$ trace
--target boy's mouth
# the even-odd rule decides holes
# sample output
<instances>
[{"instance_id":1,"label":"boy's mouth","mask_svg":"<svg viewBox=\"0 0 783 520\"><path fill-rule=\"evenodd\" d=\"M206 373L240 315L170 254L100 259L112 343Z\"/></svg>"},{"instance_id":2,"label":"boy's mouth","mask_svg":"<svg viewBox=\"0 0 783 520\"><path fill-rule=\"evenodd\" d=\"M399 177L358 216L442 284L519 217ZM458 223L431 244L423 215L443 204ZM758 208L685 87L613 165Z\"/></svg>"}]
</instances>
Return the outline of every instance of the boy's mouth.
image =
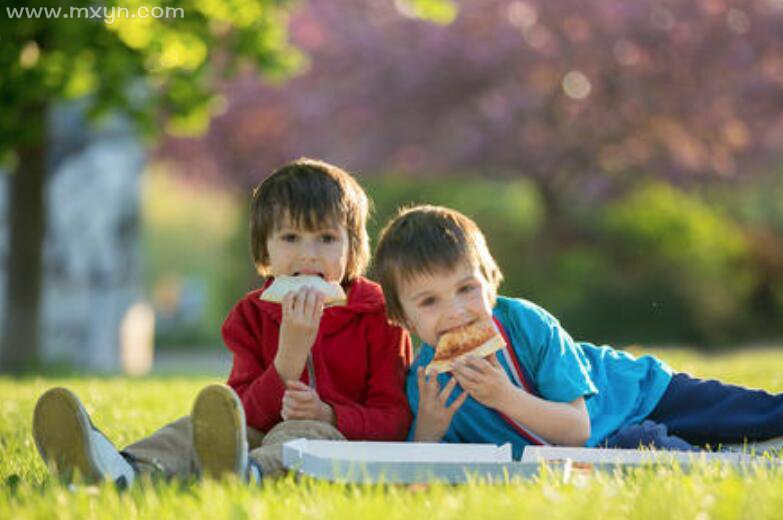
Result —
<instances>
[{"instance_id":1,"label":"boy's mouth","mask_svg":"<svg viewBox=\"0 0 783 520\"><path fill-rule=\"evenodd\" d=\"M314 276L318 276L322 278L323 279L325 278L323 273L318 271L310 270L300 270L302 271L297 271L293 273L293 276L307 275Z\"/></svg>"},{"instance_id":2,"label":"boy's mouth","mask_svg":"<svg viewBox=\"0 0 783 520\"><path fill-rule=\"evenodd\" d=\"M472 325L478 321L478 319L473 319L465 323L438 331L437 336L439 340L443 335L444 335L455 330Z\"/></svg>"}]
</instances>

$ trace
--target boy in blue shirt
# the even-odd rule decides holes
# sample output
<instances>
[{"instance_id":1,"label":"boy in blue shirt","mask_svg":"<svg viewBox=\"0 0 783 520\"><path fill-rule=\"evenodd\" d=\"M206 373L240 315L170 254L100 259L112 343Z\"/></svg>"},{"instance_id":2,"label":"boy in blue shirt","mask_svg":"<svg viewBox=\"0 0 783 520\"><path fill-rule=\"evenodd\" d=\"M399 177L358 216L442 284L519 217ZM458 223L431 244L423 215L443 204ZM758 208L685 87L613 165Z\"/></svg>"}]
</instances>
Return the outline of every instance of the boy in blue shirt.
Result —
<instances>
[{"instance_id":1,"label":"boy in blue shirt","mask_svg":"<svg viewBox=\"0 0 783 520\"><path fill-rule=\"evenodd\" d=\"M423 206L402 210L382 231L376 251L375 272L382 285L390 318L419 336L424 343L407 377L407 396L416 417L409 436L412 440L434 442L510 443L517 459L528 444L591 446L638 447L640 443L662 447L690 449L700 446L770 439L783 434L783 396L713 381L702 380L675 371L651 355L638 357L607 347L575 342L552 315L532 302L495 295L502 276L476 223L458 212L443 207ZM485 358L470 357L456 363L452 372L426 377L424 368L432 361L438 339L446 332L486 319L493 319L505 340L507 347Z\"/></svg>"}]
</instances>

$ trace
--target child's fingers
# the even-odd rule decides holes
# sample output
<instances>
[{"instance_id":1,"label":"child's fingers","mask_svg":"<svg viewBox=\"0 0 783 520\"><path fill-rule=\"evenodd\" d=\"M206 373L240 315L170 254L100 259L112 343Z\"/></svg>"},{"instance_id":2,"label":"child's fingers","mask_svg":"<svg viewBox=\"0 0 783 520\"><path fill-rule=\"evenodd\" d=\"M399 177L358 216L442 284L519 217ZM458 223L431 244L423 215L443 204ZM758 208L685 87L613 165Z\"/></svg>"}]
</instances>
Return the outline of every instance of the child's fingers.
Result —
<instances>
[{"instance_id":1,"label":"child's fingers","mask_svg":"<svg viewBox=\"0 0 783 520\"><path fill-rule=\"evenodd\" d=\"M472 370L480 375L480 377L485 377L489 375L494 371L494 367L487 359L479 358L474 358L472 363L470 366Z\"/></svg>"},{"instance_id":2,"label":"child's fingers","mask_svg":"<svg viewBox=\"0 0 783 520\"><path fill-rule=\"evenodd\" d=\"M454 374L458 376L458 382L464 386L464 383L475 384L478 382L479 377L479 373L475 370L462 365L458 365L460 366L455 366Z\"/></svg>"},{"instance_id":3,"label":"child's fingers","mask_svg":"<svg viewBox=\"0 0 783 520\"><path fill-rule=\"evenodd\" d=\"M288 419L291 413L292 407L291 400L284 395L282 401L281 412L281 416L284 420Z\"/></svg>"},{"instance_id":4,"label":"child's fingers","mask_svg":"<svg viewBox=\"0 0 783 520\"><path fill-rule=\"evenodd\" d=\"M455 387L457 383L456 379L453 376L438 395L440 401L444 406Z\"/></svg>"},{"instance_id":5,"label":"child's fingers","mask_svg":"<svg viewBox=\"0 0 783 520\"><path fill-rule=\"evenodd\" d=\"M462 366L470 370L477 372L484 372L490 364L486 360L471 355L466 357L462 362Z\"/></svg>"},{"instance_id":6,"label":"child's fingers","mask_svg":"<svg viewBox=\"0 0 783 520\"><path fill-rule=\"evenodd\" d=\"M302 415L300 411L294 407L284 407L281 416L284 420L293 420L298 419Z\"/></svg>"},{"instance_id":7,"label":"child's fingers","mask_svg":"<svg viewBox=\"0 0 783 520\"><path fill-rule=\"evenodd\" d=\"M308 293L308 306L306 309L306 317L312 322L316 322L320 321L322 310L323 312L323 305L324 297L322 293L315 289L311 289Z\"/></svg>"},{"instance_id":8,"label":"child's fingers","mask_svg":"<svg viewBox=\"0 0 783 520\"><path fill-rule=\"evenodd\" d=\"M326 298L324 294L316 290L315 293L316 298L315 299L313 313L313 317L315 321L320 321L324 311Z\"/></svg>"},{"instance_id":9,"label":"child's fingers","mask_svg":"<svg viewBox=\"0 0 783 520\"><path fill-rule=\"evenodd\" d=\"M436 375L432 374L427 374L426 369L419 367L420 373L420 379L422 382L422 389L420 393L424 394L428 396L432 394L433 384L435 383ZM436 383L435 385L436 389L437 387Z\"/></svg>"},{"instance_id":10,"label":"child's fingers","mask_svg":"<svg viewBox=\"0 0 783 520\"><path fill-rule=\"evenodd\" d=\"M476 358L471 356L463 358L460 362L459 367L464 373L468 373L471 371L478 371L476 362Z\"/></svg>"},{"instance_id":11,"label":"child's fingers","mask_svg":"<svg viewBox=\"0 0 783 520\"><path fill-rule=\"evenodd\" d=\"M286 380L285 385L287 389L296 390L308 390L311 388L304 383L298 380Z\"/></svg>"},{"instance_id":12,"label":"child's fingers","mask_svg":"<svg viewBox=\"0 0 783 520\"><path fill-rule=\"evenodd\" d=\"M485 359L495 368L502 368L497 357L497 353L493 351L493 353L486 357Z\"/></svg>"},{"instance_id":13,"label":"child's fingers","mask_svg":"<svg viewBox=\"0 0 783 520\"><path fill-rule=\"evenodd\" d=\"M304 415L308 414L312 407L308 405L289 398L289 399L283 401L281 416L286 420L300 418Z\"/></svg>"},{"instance_id":14,"label":"child's fingers","mask_svg":"<svg viewBox=\"0 0 783 520\"><path fill-rule=\"evenodd\" d=\"M420 366L417 369L417 385L420 398L425 394L425 369Z\"/></svg>"},{"instance_id":15,"label":"child's fingers","mask_svg":"<svg viewBox=\"0 0 783 520\"><path fill-rule=\"evenodd\" d=\"M298 409L300 410L292 410L287 417L287 420L309 420L316 419L316 414L308 410Z\"/></svg>"},{"instance_id":16,"label":"child's fingers","mask_svg":"<svg viewBox=\"0 0 783 520\"><path fill-rule=\"evenodd\" d=\"M310 391L293 390L289 390L284 394L284 398L286 395L291 403L305 405L311 403L314 399L314 394Z\"/></svg>"},{"instance_id":17,"label":"child's fingers","mask_svg":"<svg viewBox=\"0 0 783 520\"><path fill-rule=\"evenodd\" d=\"M282 302L281 302L284 315L290 315L293 311L293 305L295 294L293 291L289 291L283 298Z\"/></svg>"},{"instance_id":18,"label":"child's fingers","mask_svg":"<svg viewBox=\"0 0 783 520\"><path fill-rule=\"evenodd\" d=\"M467 378L463 374L455 373L454 376L458 383L465 391L469 393L474 391L476 387L476 383Z\"/></svg>"},{"instance_id":19,"label":"child's fingers","mask_svg":"<svg viewBox=\"0 0 783 520\"><path fill-rule=\"evenodd\" d=\"M300 295L300 298L302 302L301 307L301 312L303 317L307 319L311 319L312 315L314 303L314 297L312 289L308 287L304 287Z\"/></svg>"},{"instance_id":20,"label":"child's fingers","mask_svg":"<svg viewBox=\"0 0 783 520\"><path fill-rule=\"evenodd\" d=\"M451 414L454 414L461 406L465 401L469 395L468 391L464 391L447 407L447 411Z\"/></svg>"},{"instance_id":21,"label":"child's fingers","mask_svg":"<svg viewBox=\"0 0 783 520\"><path fill-rule=\"evenodd\" d=\"M292 297L291 312L295 314L301 314L303 303L304 305L304 295L301 289L292 293Z\"/></svg>"},{"instance_id":22,"label":"child's fingers","mask_svg":"<svg viewBox=\"0 0 783 520\"><path fill-rule=\"evenodd\" d=\"M437 399L441 390L438 380L438 374L434 373L427 376L426 377L425 385L428 398L431 400Z\"/></svg>"}]
</instances>

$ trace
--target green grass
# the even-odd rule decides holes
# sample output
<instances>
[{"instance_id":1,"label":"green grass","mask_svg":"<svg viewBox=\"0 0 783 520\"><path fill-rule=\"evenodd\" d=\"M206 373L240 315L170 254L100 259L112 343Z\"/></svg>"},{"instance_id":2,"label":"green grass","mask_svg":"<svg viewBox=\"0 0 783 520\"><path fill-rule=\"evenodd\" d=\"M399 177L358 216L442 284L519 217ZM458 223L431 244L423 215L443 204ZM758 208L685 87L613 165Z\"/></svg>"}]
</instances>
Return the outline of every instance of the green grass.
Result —
<instances>
[{"instance_id":1,"label":"green grass","mask_svg":"<svg viewBox=\"0 0 783 520\"><path fill-rule=\"evenodd\" d=\"M530 481L516 481L501 485L475 483L459 486L436 485L419 487L368 485L364 486L342 485L288 477L256 488L237 482L176 482L140 485L125 493L118 493L110 486L72 491L49 476L33 445L29 427L36 397L51 386L66 385L81 397L96 423L120 446L153 432L156 428L186 413L200 387L215 380L205 377L132 379L94 378L0 378L0 518L198 518L397 518L406 520L462 517L479 518L779 518L783 509L783 469L756 469L744 474L719 465L704 466L686 475L677 468L641 468L625 474L596 474L563 482L562 475L551 473ZM716 377L736 383L783 392L783 351L757 350L726 356L705 358L684 350L657 352L674 366L702 377Z\"/></svg>"}]
</instances>

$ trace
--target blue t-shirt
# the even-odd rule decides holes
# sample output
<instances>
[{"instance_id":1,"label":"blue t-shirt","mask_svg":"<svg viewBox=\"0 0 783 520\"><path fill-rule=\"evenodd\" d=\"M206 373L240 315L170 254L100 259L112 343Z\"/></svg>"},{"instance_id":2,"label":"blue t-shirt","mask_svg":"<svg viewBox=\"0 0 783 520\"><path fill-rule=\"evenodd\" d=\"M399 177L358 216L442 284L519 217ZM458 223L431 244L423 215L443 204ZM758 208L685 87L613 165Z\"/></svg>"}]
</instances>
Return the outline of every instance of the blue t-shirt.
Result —
<instances>
[{"instance_id":1,"label":"blue t-shirt","mask_svg":"<svg viewBox=\"0 0 783 520\"><path fill-rule=\"evenodd\" d=\"M525 377L533 392L547 401L569 402L584 396L591 423L591 435L585 446L594 446L625 425L640 422L651 413L664 393L671 379L671 369L655 357L647 355L638 358L607 346L598 347L588 343L576 343L551 314L529 301L498 296L493 314L503 327ZM495 411L469 397L454 415L443 442L511 444L514 457L519 459L525 446L532 443ZM434 348L424 343L407 377L407 396L415 416L418 406L417 367L427 367L434 355ZM497 357L514 384L516 371L511 368L505 355ZM452 377L449 372L437 376L441 389ZM449 403L463 391L458 385L450 398ZM411 439L415 428L415 420L409 435Z\"/></svg>"}]
</instances>

